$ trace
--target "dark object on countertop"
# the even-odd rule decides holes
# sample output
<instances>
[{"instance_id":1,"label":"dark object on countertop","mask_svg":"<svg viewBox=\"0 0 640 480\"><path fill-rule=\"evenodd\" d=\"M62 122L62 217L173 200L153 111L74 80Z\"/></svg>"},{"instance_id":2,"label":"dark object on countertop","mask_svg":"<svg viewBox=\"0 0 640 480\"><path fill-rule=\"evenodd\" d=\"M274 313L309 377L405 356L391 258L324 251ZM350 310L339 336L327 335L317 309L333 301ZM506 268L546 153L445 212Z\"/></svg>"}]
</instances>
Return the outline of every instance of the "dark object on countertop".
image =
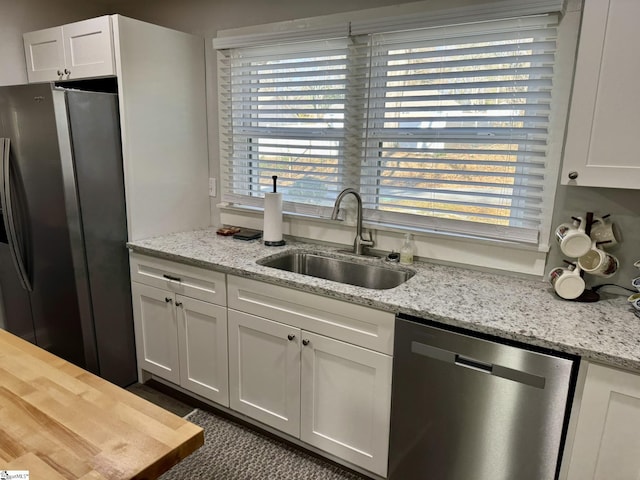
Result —
<instances>
[{"instance_id":1,"label":"dark object on countertop","mask_svg":"<svg viewBox=\"0 0 640 480\"><path fill-rule=\"evenodd\" d=\"M597 292L593 290L585 289L582 294L578 297L570 301L588 303L591 303L599 301L600 297L598 293Z\"/></svg>"},{"instance_id":2,"label":"dark object on countertop","mask_svg":"<svg viewBox=\"0 0 640 480\"><path fill-rule=\"evenodd\" d=\"M267 246L282 246L286 245L286 241L284 240L280 240L276 241L264 241L264 245Z\"/></svg>"},{"instance_id":3,"label":"dark object on countertop","mask_svg":"<svg viewBox=\"0 0 640 480\"><path fill-rule=\"evenodd\" d=\"M262 231L249 229L242 229L233 235L234 240L235 239L247 241L258 239L262 237Z\"/></svg>"}]
</instances>

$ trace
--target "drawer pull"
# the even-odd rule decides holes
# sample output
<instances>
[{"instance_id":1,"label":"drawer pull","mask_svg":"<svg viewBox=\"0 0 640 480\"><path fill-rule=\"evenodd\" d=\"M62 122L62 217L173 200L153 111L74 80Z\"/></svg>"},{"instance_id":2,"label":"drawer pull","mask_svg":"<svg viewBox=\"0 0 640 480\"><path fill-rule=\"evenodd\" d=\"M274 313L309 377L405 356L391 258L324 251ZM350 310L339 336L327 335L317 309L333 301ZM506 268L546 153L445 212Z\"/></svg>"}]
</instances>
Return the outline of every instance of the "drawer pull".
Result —
<instances>
[{"instance_id":1,"label":"drawer pull","mask_svg":"<svg viewBox=\"0 0 640 480\"><path fill-rule=\"evenodd\" d=\"M295 339L295 335L291 334L290 333L287 337L289 341L293 341Z\"/></svg>"},{"instance_id":2,"label":"drawer pull","mask_svg":"<svg viewBox=\"0 0 640 480\"><path fill-rule=\"evenodd\" d=\"M311 342L307 339L303 339L302 342L304 346L310 345L308 344Z\"/></svg>"},{"instance_id":3,"label":"drawer pull","mask_svg":"<svg viewBox=\"0 0 640 480\"><path fill-rule=\"evenodd\" d=\"M172 299L169 297L165 297L165 302L168 303L172 303Z\"/></svg>"},{"instance_id":4,"label":"drawer pull","mask_svg":"<svg viewBox=\"0 0 640 480\"><path fill-rule=\"evenodd\" d=\"M180 302L176 301L175 305L178 307L180 307L184 304L181 302Z\"/></svg>"},{"instance_id":5,"label":"drawer pull","mask_svg":"<svg viewBox=\"0 0 640 480\"><path fill-rule=\"evenodd\" d=\"M164 278L172 281L181 282L181 278L179 277L172 276L167 274L163 274L163 276Z\"/></svg>"}]
</instances>

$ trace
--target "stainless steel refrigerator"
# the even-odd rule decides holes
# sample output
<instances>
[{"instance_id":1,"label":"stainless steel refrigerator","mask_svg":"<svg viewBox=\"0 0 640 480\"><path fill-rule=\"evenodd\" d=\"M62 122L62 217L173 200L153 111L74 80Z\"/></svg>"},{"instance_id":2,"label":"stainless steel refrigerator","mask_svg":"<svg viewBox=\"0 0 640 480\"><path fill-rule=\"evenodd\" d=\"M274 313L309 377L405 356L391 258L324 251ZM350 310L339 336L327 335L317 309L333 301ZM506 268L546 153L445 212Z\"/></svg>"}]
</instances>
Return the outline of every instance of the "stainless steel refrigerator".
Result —
<instances>
[{"instance_id":1,"label":"stainless steel refrigerator","mask_svg":"<svg viewBox=\"0 0 640 480\"><path fill-rule=\"evenodd\" d=\"M134 383L137 377L128 256L123 170L116 94L63 89L47 84L0 87L0 193L2 221L0 228L0 289L5 329L120 386Z\"/></svg>"}]
</instances>

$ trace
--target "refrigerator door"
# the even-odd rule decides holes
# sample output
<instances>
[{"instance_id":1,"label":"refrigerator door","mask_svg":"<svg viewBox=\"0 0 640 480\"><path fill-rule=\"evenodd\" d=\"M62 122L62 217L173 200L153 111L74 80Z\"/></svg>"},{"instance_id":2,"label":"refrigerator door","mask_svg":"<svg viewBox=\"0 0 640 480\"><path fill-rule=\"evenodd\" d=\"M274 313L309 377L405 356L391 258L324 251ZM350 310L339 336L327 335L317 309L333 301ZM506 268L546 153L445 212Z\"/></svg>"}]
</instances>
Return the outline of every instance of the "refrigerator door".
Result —
<instances>
[{"instance_id":1,"label":"refrigerator door","mask_svg":"<svg viewBox=\"0 0 640 480\"><path fill-rule=\"evenodd\" d=\"M29 309L25 304L25 295L12 295L20 288L13 263L7 264L6 252L0 255L0 280L8 329L13 332L12 324L19 320L19 331L24 329L23 318L27 318L30 307L33 330L32 335L38 345L80 366L85 366L85 359L67 225L59 150L51 88L48 84L0 87L0 137L10 139L10 160L9 179L11 183L14 225L23 255L25 268L32 287L30 294L24 290L29 299Z\"/></svg>"},{"instance_id":2,"label":"refrigerator door","mask_svg":"<svg viewBox=\"0 0 640 480\"><path fill-rule=\"evenodd\" d=\"M64 128L60 134L60 139L67 214L82 323L86 338L85 342L89 366L107 380L122 386L134 383L137 378L128 253L126 248L127 232L123 169L121 151L117 94L71 90L56 90L54 94L56 103L65 102L71 151L65 149ZM65 123L65 119L58 119L59 129Z\"/></svg>"},{"instance_id":3,"label":"refrigerator door","mask_svg":"<svg viewBox=\"0 0 640 480\"><path fill-rule=\"evenodd\" d=\"M25 217L19 214L20 206L24 204L17 195L12 186L20 187L21 183L19 174L11 161L11 144L9 138L0 138L0 204L2 208L5 234L3 238L9 246L10 253L20 282L23 288L28 291L32 291L32 283L26 267L26 254L28 247L25 243L26 239L24 228L15 220Z\"/></svg>"},{"instance_id":4,"label":"refrigerator door","mask_svg":"<svg viewBox=\"0 0 640 480\"><path fill-rule=\"evenodd\" d=\"M2 220L0 224L0 290L3 296L11 300L3 303L2 307L3 327L8 330L26 340L35 343L35 335L31 312L29 291L25 287L25 281L30 282L26 275L21 257L16 256L22 254L14 247L15 243L9 243L9 237L16 239L16 229L20 226L15 224L15 219L9 216L7 205L11 200L7 195L4 181L10 177L4 172L9 168L11 144L9 138L1 138L0 143L0 197ZM12 196L16 194L16 190L11 190ZM14 200L13 205L18 203Z\"/></svg>"}]
</instances>

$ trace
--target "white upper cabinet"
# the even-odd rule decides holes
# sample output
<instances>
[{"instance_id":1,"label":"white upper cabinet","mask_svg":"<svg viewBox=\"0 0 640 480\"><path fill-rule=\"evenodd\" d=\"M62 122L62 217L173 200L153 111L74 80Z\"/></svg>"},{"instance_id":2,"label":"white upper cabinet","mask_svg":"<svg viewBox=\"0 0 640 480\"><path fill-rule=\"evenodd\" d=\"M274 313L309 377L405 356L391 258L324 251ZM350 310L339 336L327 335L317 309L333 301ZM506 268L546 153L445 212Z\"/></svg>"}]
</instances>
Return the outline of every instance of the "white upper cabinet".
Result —
<instances>
[{"instance_id":1,"label":"white upper cabinet","mask_svg":"<svg viewBox=\"0 0 640 480\"><path fill-rule=\"evenodd\" d=\"M23 34L28 79L30 83L66 80L72 80L115 75L115 69L111 23L109 15L61 26Z\"/></svg>"},{"instance_id":2,"label":"white upper cabinet","mask_svg":"<svg viewBox=\"0 0 640 480\"><path fill-rule=\"evenodd\" d=\"M208 226L210 222L208 187L209 168L208 156L204 38L118 15L110 15L25 34L24 39L29 82L40 82L78 80L94 78L116 77L120 119L127 216L128 239L132 241L175 232L192 230Z\"/></svg>"},{"instance_id":3,"label":"white upper cabinet","mask_svg":"<svg viewBox=\"0 0 640 480\"><path fill-rule=\"evenodd\" d=\"M640 74L640 59L637 42L637 20L640 16L640 3L636 0L585 0L573 91L566 141L561 183L569 185L640 189L640 156L637 149L637 140L640 129L640 98L638 94L638 78Z\"/></svg>"}]
</instances>

